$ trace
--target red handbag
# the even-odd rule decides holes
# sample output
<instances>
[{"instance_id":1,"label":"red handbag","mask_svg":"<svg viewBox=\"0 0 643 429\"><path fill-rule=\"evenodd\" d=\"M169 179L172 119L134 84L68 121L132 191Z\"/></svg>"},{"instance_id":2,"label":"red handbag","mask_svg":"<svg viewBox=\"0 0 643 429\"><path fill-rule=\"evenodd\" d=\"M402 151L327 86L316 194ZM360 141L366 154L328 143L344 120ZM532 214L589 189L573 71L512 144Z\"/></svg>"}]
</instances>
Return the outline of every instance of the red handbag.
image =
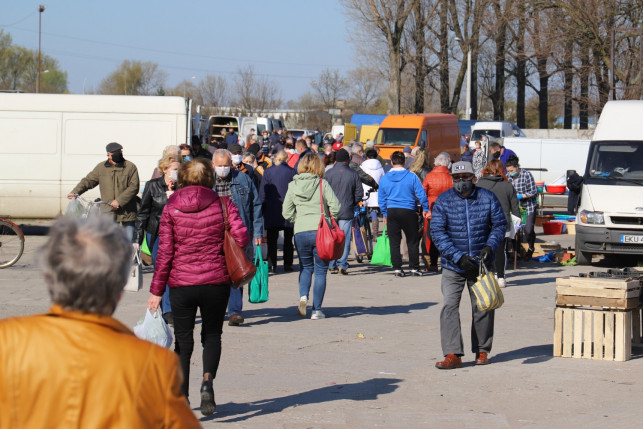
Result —
<instances>
[{"instance_id":1,"label":"red handbag","mask_svg":"<svg viewBox=\"0 0 643 429\"><path fill-rule=\"evenodd\" d=\"M256 273L256 265L248 259L245 252L236 242L230 231L231 227L228 218L227 206L225 200L222 196L220 200L223 213L225 228L223 249L226 263L226 267L232 283L233 288L238 288L252 281Z\"/></svg>"},{"instance_id":2,"label":"red handbag","mask_svg":"<svg viewBox=\"0 0 643 429\"><path fill-rule=\"evenodd\" d=\"M325 261L328 261L340 259L343 255L345 243L345 234L339 227L335 219L331 216L327 219L324 211L322 178L320 180L320 186L321 216L316 237L316 247L319 258Z\"/></svg>"}]
</instances>

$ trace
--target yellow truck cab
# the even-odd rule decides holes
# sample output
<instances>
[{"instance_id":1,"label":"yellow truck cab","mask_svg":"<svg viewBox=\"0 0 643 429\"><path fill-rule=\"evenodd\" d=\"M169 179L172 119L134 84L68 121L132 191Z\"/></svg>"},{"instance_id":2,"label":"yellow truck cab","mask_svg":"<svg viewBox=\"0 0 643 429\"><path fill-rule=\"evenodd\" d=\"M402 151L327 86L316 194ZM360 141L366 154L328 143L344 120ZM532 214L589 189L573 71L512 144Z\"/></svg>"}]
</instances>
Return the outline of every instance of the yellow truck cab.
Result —
<instances>
[{"instance_id":1,"label":"yellow truck cab","mask_svg":"<svg viewBox=\"0 0 643 429\"><path fill-rule=\"evenodd\" d=\"M448 152L454 161L460 158L460 139L458 122L456 116L452 114L409 114L407 115L388 115L381 123L375 138L375 146L379 151L379 155L385 159L390 159L391 154L396 151L402 151L405 146L420 147L427 150L431 161L441 152Z\"/></svg>"}]
</instances>

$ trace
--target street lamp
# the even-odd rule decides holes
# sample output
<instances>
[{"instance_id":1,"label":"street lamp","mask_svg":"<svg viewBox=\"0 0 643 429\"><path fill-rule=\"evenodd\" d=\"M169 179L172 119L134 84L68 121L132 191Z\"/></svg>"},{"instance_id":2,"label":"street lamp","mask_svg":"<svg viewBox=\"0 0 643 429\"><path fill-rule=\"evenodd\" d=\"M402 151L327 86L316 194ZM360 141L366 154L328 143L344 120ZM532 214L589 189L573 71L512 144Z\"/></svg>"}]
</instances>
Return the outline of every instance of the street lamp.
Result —
<instances>
[{"instance_id":1,"label":"street lamp","mask_svg":"<svg viewBox=\"0 0 643 429\"><path fill-rule=\"evenodd\" d=\"M472 83L471 70L471 48L469 44L467 44L467 69L466 73L467 77L466 86L466 94L465 117L466 121L471 119L471 87ZM458 42L464 42L461 38L457 37L454 39Z\"/></svg>"},{"instance_id":2,"label":"street lamp","mask_svg":"<svg viewBox=\"0 0 643 429\"><path fill-rule=\"evenodd\" d=\"M41 92L40 91L41 83L41 27L41 23L42 13L46 10L46 6L41 4L39 7L39 38L38 59L38 78L37 93Z\"/></svg>"}]
</instances>

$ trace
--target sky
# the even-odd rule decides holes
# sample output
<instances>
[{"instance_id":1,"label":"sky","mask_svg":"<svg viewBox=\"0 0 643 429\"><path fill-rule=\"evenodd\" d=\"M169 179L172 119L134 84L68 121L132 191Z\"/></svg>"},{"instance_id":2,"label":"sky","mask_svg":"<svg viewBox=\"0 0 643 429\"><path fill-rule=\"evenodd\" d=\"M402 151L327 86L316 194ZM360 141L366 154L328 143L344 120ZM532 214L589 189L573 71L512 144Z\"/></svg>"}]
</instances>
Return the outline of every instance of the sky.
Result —
<instances>
[{"instance_id":1,"label":"sky","mask_svg":"<svg viewBox=\"0 0 643 429\"><path fill-rule=\"evenodd\" d=\"M254 65L255 73L275 81L281 89L284 101L297 99L311 89L310 84L325 68L338 69L341 73L355 68L354 49L347 36L347 18L337 0L188 0L181 1L161 0L152 1L144 0L44 0L40 3L27 0L0 0L0 28L11 35L13 43L34 50L38 49L38 5L43 4L47 7L42 14L42 51L58 60L62 69L68 73L68 88L73 94L97 89L101 80L127 59L154 62L168 74L167 87L173 87L185 79L197 82L207 74L220 75L233 80L237 69Z\"/></svg>"}]
</instances>

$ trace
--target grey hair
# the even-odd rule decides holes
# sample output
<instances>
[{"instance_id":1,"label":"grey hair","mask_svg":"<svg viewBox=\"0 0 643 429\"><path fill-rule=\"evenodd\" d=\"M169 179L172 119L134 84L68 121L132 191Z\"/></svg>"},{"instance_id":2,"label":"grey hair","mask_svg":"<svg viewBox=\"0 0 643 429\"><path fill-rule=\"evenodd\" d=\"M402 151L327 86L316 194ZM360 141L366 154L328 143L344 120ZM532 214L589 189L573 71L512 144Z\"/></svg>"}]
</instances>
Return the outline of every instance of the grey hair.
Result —
<instances>
[{"instance_id":1,"label":"grey hair","mask_svg":"<svg viewBox=\"0 0 643 429\"><path fill-rule=\"evenodd\" d=\"M359 152L363 150L361 143L357 143L357 142L352 144L351 152L354 154L358 154Z\"/></svg>"},{"instance_id":2,"label":"grey hair","mask_svg":"<svg viewBox=\"0 0 643 429\"><path fill-rule=\"evenodd\" d=\"M213 156L213 160L218 157L222 156L226 156L231 163L232 156L231 152L226 149L218 149L214 152Z\"/></svg>"},{"instance_id":3,"label":"grey hair","mask_svg":"<svg viewBox=\"0 0 643 429\"><path fill-rule=\"evenodd\" d=\"M180 147L177 145L169 145L164 148L162 156L163 157L170 154L180 158L179 153L180 155Z\"/></svg>"},{"instance_id":4,"label":"grey hair","mask_svg":"<svg viewBox=\"0 0 643 429\"><path fill-rule=\"evenodd\" d=\"M107 217L100 216L84 220L66 216L56 221L50 230L49 237L42 249L41 262L44 276L52 301L67 310L104 315L112 315L116 307L121 293L129 277L133 254L131 242L127 238L124 229Z\"/></svg>"},{"instance_id":5,"label":"grey hair","mask_svg":"<svg viewBox=\"0 0 643 429\"><path fill-rule=\"evenodd\" d=\"M256 156L252 153L247 151L243 153L242 159L250 158L250 163L254 163L255 159L256 161Z\"/></svg>"},{"instance_id":6,"label":"grey hair","mask_svg":"<svg viewBox=\"0 0 643 429\"><path fill-rule=\"evenodd\" d=\"M442 152L435 157L434 164L436 166L443 166L447 167L449 165L450 161L450 156L447 152Z\"/></svg>"}]
</instances>

